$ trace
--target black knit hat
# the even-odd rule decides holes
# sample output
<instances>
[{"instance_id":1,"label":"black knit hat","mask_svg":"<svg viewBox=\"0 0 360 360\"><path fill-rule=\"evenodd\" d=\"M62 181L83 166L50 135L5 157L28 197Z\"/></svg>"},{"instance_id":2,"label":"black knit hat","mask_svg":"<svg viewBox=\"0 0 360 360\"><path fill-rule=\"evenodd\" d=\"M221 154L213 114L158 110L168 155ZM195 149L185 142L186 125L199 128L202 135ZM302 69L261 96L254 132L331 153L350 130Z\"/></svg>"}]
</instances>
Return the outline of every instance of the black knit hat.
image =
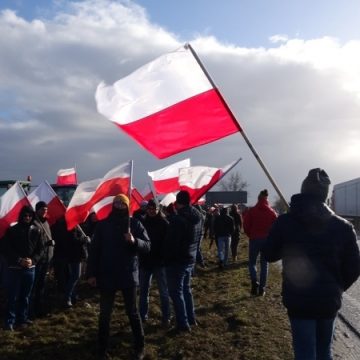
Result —
<instances>
[{"instance_id":1,"label":"black knit hat","mask_svg":"<svg viewBox=\"0 0 360 360\"><path fill-rule=\"evenodd\" d=\"M258 200L262 199L263 198L267 198L268 196L268 191L269 190L265 189L261 191L260 192L258 196Z\"/></svg>"},{"instance_id":2,"label":"black knit hat","mask_svg":"<svg viewBox=\"0 0 360 360\"><path fill-rule=\"evenodd\" d=\"M35 211L37 211L45 207L49 207L48 206L44 201L40 201L38 202L37 202L35 207Z\"/></svg>"},{"instance_id":3,"label":"black knit hat","mask_svg":"<svg viewBox=\"0 0 360 360\"><path fill-rule=\"evenodd\" d=\"M178 192L176 196L176 201L178 204L185 205L185 206L190 204L190 196L189 192L185 190L182 190Z\"/></svg>"},{"instance_id":4,"label":"black knit hat","mask_svg":"<svg viewBox=\"0 0 360 360\"><path fill-rule=\"evenodd\" d=\"M156 204L155 200L151 199L147 202L146 207L149 208L157 208L157 204Z\"/></svg>"},{"instance_id":5,"label":"black knit hat","mask_svg":"<svg viewBox=\"0 0 360 360\"><path fill-rule=\"evenodd\" d=\"M301 193L306 194L314 195L321 201L325 202L327 198L329 190L329 186L331 183L330 179L325 170L319 168L315 168L310 170L307 177L304 180L301 187Z\"/></svg>"}]
</instances>

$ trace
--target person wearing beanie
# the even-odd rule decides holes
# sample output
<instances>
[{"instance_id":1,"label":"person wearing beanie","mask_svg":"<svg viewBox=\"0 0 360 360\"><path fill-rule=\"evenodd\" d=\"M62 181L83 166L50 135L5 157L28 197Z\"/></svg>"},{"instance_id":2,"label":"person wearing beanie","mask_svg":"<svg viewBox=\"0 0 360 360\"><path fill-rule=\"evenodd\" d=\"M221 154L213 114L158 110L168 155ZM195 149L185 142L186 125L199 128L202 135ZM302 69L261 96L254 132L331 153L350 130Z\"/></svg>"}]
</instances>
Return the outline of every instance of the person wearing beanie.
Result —
<instances>
[{"instance_id":1,"label":"person wearing beanie","mask_svg":"<svg viewBox=\"0 0 360 360\"><path fill-rule=\"evenodd\" d=\"M13 331L15 326L23 327L33 324L29 317L29 306L31 291L35 278L35 267L42 256L44 250L40 232L38 228L32 224L34 216L32 208L28 206L24 206L20 211L17 224L8 228L3 239L6 260L8 265L7 282L7 303L5 317L5 325L4 329L8 331Z\"/></svg>"},{"instance_id":2,"label":"person wearing beanie","mask_svg":"<svg viewBox=\"0 0 360 360\"><path fill-rule=\"evenodd\" d=\"M134 359L143 359L145 342L143 327L137 304L137 289L139 281L138 254L150 252L150 242L147 232L139 220L129 216L129 210L130 204L129 199L125 194L119 194L113 198L112 210L107 218L98 222L90 248L86 276L90 285L98 288L100 292L100 307L98 337L98 358L107 358L107 354L110 331L110 322L116 293L121 290L127 315L131 326L134 342L133 346L134 352Z\"/></svg>"},{"instance_id":3,"label":"person wearing beanie","mask_svg":"<svg viewBox=\"0 0 360 360\"><path fill-rule=\"evenodd\" d=\"M262 248L269 231L273 223L277 217L277 213L275 211L270 205L268 201L268 192L266 188L259 193L257 204L246 212L244 216L244 230L249 239L249 261L248 265L251 283L251 289L250 291L251 295L260 296L264 296L267 279L268 269L268 264L262 252ZM260 254L260 273L259 280L258 282L257 269L257 260Z\"/></svg>"},{"instance_id":4,"label":"person wearing beanie","mask_svg":"<svg viewBox=\"0 0 360 360\"><path fill-rule=\"evenodd\" d=\"M325 203L329 191L330 179L324 169L316 168L309 171L301 186L301 192L292 196L289 212L280 216L273 224L263 249L266 259L271 262L282 260L282 297L283 303L287 310L291 327L295 359L332 359L331 350L335 320L341 304L343 294L358 278L360 274L360 258L356 235L352 224L334 213Z\"/></svg>"},{"instance_id":5,"label":"person wearing beanie","mask_svg":"<svg viewBox=\"0 0 360 360\"><path fill-rule=\"evenodd\" d=\"M174 307L176 322L176 330L180 332L187 332L191 331L191 326L196 326L195 312L191 286L191 278L196 259L198 236L198 231L202 231L199 227L201 215L195 208L190 205L190 194L186 191L180 191L176 197L176 213L170 217L169 227L163 249L169 295L172 301Z\"/></svg>"},{"instance_id":6,"label":"person wearing beanie","mask_svg":"<svg viewBox=\"0 0 360 360\"><path fill-rule=\"evenodd\" d=\"M48 222L48 205L43 201L38 201L35 206L35 215L33 223L40 231L43 246L45 250L41 259L39 260L35 270L35 279L32 291L33 297L32 315L36 317L42 317L49 311L48 306L49 302L46 296L45 290L48 279L48 275L50 267L51 266L54 252L54 247L55 243L53 239L49 223Z\"/></svg>"}]
</instances>

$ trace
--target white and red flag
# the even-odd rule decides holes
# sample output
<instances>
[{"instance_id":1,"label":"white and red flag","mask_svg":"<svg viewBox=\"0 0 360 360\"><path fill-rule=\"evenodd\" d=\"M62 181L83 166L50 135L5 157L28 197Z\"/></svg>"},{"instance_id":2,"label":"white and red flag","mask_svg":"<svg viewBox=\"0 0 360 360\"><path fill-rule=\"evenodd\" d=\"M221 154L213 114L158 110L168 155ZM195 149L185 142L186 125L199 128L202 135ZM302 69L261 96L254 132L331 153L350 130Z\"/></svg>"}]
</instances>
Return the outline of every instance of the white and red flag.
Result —
<instances>
[{"instance_id":1,"label":"white and red flag","mask_svg":"<svg viewBox=\"0 0 360 360\"><path fill-rule=\"evenodd\" d=\"M191 48L186 45L177 50L163 55L109 86L102 83L98 85L95 96L98 112L106 117L124 131L147 150L160 159L165 158L180 152L215 141L234 133L241 131L240 126L229 109L218 90L209 79L195 57Z\"/></svg>"},{"instance_id":2,"label":"white and red flag","mask_svg":"<svg viewBox=\"0 0 360 360\"><path fill-rule=\"evenodd\" d=\"M79 184L68 206L65 216L67 224L67 228L70 230L79 224L85 221L90 212L96 204L108 197L112 197L122 193L128 195L131 183L132 165L132 161L130 161L112 169L101 179L90 180Z\"/></svg>"},{"instance_id":3,"label":"white and red flag","mask_svg":"<svg viewBox=\"0 0 360 360\"><path fill-rule=\"evenodd\" d=\"M154 199L154 197L155 197L152 189L151 188L149 183L147 183L141 193L144 199L144 200L149 201L150 199Z\"/></svg>"},{"instance_id":4,"label":"white and red flag","mask_svg":"<svg viewBox=\"0 0 360 360\"><path fill-rule=\"evenodd\" d=\"M179 174L179 184L181 190L186 190L190 193L191 203L195 203L223 177L227 173L241 160L241 158L222 168L218 168L203 166L196 166L180 169Z\"/></svg>"},{"instance_id":5,"label":"white and red flag","mask_svg":"<svg viewBox=\"0 0 360 360\"><path fill-rule=\"evenodd\" d=\"M20 211L22 207L27 205L30 206L30 203L23 189L20 184L17 182L0 197L0 238L2 238L7 230L12 224L17 222Z\"/></svg>"},{"instance_id":6,"label":"white and red flag","mask_svg":"<svg viewBox=\"0 0 360 360\"><path fill-rule=\"evenodd\" d=\"M71 168L67 169L60 169L57 173L57 185L72 185L77 184L77 176L75 168Z\"/></svg>"},{"instance_id":7,"label":"white and red flag","mask_svg":"<svg viewBox=\"0 0 360 360\"><path fill-rule=\"evenodd\" d=\"M47 204L48 208L48 221L51 226L65 214L66 208L58 196L50 185L47 181L44 181L37 186L33 191L27 196L34 210L38 201L43 201Z\"/></svg>"},{"instance_id":8,"label":"white and red flag","mask_svg":"<svg viewBox=\"0 0 360 360\"><path fill-rule=\"evenodd\" d=\"M173 192L179 191L179 184L178 180L179 176L179 169L184 168L190 167L190 159L185 159L177 162L155 171L149 172L147 173L152 179L154 187L156 194L167 194Z\"/></svg>"}]
</instances>

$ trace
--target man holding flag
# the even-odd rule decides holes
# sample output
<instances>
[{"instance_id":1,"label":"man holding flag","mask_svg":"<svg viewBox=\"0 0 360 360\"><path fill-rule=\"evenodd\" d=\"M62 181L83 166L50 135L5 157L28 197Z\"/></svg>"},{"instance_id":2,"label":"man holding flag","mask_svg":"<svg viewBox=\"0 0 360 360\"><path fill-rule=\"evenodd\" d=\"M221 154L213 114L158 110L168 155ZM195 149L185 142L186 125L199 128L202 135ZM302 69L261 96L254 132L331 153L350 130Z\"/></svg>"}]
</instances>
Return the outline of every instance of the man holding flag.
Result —
<instances>
[{"instance_id":1,"label":"man holding flag","mask_svg":"<svg viewBox=\"0 0 360 360\"><path fill-rule=\"evenodd\" d=\"M123 194L119 194L114 197L111 214L105 220L99 221L96 228L89 255L87 270L88 283L92 286L97 286L100 291L100 309L98 339L98 355L100 359L106 359L110 329L110 324L116 292L120 289L123 296L126 312L130 322L134 340L134 359L144 359L144 333L142 323L137 306L137 287L139 283L138 252L145 253L150 252L150 241L146 231L140 221L134 218L129 218L129 198Z\"/></svg>"}]
</instances>

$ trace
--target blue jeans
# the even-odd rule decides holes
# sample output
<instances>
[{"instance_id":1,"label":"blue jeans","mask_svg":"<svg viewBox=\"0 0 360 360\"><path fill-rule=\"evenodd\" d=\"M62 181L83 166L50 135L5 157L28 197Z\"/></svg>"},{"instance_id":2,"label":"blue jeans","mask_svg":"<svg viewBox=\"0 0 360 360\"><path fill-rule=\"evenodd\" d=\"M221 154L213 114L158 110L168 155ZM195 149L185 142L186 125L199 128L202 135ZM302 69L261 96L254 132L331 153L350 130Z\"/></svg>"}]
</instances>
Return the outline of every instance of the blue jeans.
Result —
<instances>
[{"instance_id":1,"label":"blue jeans","mask_svg":"<svg viewBox=\"0 0 360 360\"><path fill-rule=\"evenodd\" d=\"M77 283L80 278L81 270L81 264L80 262L76 262L74 263L69 263L68 266L68 278L65 287L65 301L70 301L70 302L75 299L75 288Z\"/></svg>"},{"instance_id":2,"label":"blue jeans","mask_svg":"<svg viewBox=\"0 0 360 360\"><path fill-rule=\"evenodd\" d=\"M20 324L25 322L28 318L29 307L29 303L31 292L34 283L35 275L35 267L28 269L8 269L8 281L7 288L8 294L7 309L5 319L5 325L14 325L16 322Z\"/></svg>"},{"instance_id":3,"label":"blue jeans","mask_svg":"<svg viewBox=\"0 0 360 360\"><path fill-rule=\"evenodd\" d=\"M169 294L172 300L175 312L176 321L178 329L183 329L195 324L195 317L194 306L191 288L191 276L194 265L187 265L177 264L175 265L167 266L166 271Z\"/></svg>"},{"instance_id":4,"label":"blue jeans","mask_svg":"<svg viewBox=\"0 0 360 360\"><path fill-rule=\"evenodd\" d=\"M266 239L251 239L249 242L249 262L248 266L250 275L251 282L257 282L257 269L256 265L257 263L257 259L260 253L260 277L259 288L264 289L266 285L268 270L268 263L265 259L263 252L262 254L262 249Z\"/></svg>"},{"instance_id":5,"label":"blue jeans","mask_svg":"<svg viewBox=\"0 0 360 360\"><path fill-rule=\"evenodd\" d=\"M149 300L149 293L153 276L155 277L158 287L160 298L162 317L162 321L165 322L170 319L170 305L168 289L167 285L165 267L156 267L152 269L148 269L140 268L139 275L140 288L139 305L139 309L142 320L147 320L148 316Z\"/></svg>"},{"instance_id":6,"label":"blue jeans","mask_svg":"<svg viewBox=\"0 0 360 360\"><path fill-rule=\"evenodd\" d=\"M230 235L228 236L221 236L217 237L218 251L218 255L219 261L223 263L223 265L227 265L228 261L229 252L231 237Z\"/></svg>"},{"instance_id":7,"label":"blue jeans","mask_svg":"<svg viewBox=\"0 0 360 360\"><path fill-rule=\"evenodd\" d=\"M302 319L289 317L292 332L295 360L332 360L331 350L335 321L336 318L324 319Z\"/></svg>"}]
</instances>

